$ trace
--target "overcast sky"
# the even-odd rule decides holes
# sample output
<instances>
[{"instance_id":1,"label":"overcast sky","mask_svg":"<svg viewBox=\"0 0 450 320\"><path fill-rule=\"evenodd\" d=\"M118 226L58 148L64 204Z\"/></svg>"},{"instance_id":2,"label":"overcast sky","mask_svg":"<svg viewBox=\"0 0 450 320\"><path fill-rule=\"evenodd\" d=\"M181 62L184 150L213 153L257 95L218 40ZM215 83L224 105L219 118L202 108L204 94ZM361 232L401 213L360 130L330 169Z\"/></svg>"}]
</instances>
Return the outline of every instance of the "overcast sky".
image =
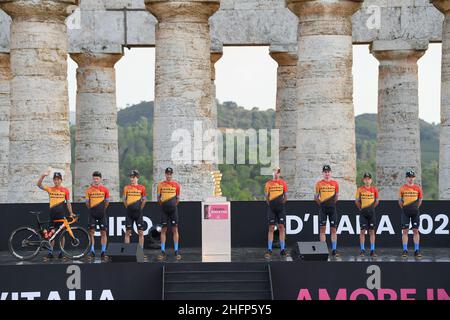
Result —
<instances>
[{"instance_id":1,"label":"overcast sky","mask_svg":"<svg viewBox=\"0 0 450 320\"><path fill-rule=\"evenodd\" d=\"M269 55L268 47L225 47L223 56L216 64L216 76L217 98L221 101L234 101L240 105L249 109L255 107L262 109L275 108L276 94L276 72L277 64ZM154 100L154 69L155 51L151 48L134 48L130 50L125 49L125 55L116 65L117 97L118 109L144 101ZM440 112L441 44L431 44L427 52L419 61L419 100L420 118L430 122L440 122ZM377 113L378 62L369 52L368 46L354 46L354 64L353 68L354 82L354 101L356 114ZM76 102L76 64L73 60L69 59L68 73L70 110L74 111Z\"/></svg>"}]
</instances>

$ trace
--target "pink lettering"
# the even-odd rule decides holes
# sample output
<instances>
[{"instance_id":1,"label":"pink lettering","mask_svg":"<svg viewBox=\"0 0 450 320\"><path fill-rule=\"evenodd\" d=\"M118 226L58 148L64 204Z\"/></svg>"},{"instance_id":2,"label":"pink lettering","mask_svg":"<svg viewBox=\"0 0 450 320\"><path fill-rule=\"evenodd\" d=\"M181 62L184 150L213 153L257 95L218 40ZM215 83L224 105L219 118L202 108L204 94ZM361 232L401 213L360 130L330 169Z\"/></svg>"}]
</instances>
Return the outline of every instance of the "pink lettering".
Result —
<instances>
[{"instance_id":1,"label":"pink lettering","mask_svg":"<svg viewBox=\"0 0 450 320\"><path fill-rule=\"evenodd\" d=\"M409 288L403 288L405 289L400 289L400 299L403 300L416 300L415 297L409 297L410 294L416 294L416 289Z\"/></svg>"},{"instance_id":2,"label":"pink lettering","mask_svg":"<svg viewBox=\"0 0 450 320\"><path fill-rule=\"evenodd\" d=\"M450 298L446 291L444 290L446 289L437 289L437 299L440 300L450 300Z\"/></svg>"},{"instance_id":3,"label":"pink lettering","mask_svg":"<svg viewBox=\"0 0 450 320\"><path fill-rule=\"evenodd\" d=\"M389 289L383 288L385 289L379 289L377 294L378 296L378 300L397 300L398 298L398 296L394 289Z\"/></svg>"},{"instance_id":4,"label":"pink lettering","mask_svg":"<svg viewBox=\"0 0 450 320\"><path fill-rule=\"evenodd\" d=\"M340 288L337 293L336 296L335 300L347 300L347 289L343 288ZM319 289L319 300L331 300L330 295L329 297L328 290L326 289L323 288Z\"/></svg>"},{"instance_id":5,"label":"pink lettering","mask_svg":"<svg viewBox=\"0 0 450 320\"><path fill-rule=\"evenodd\" d=\"M351 293L350 298L350 300L357 300L358 296L362 296L363 295L367 297L367 300L375 300L375 298L373 294L370 290L363 288L359 288L361 289L357 289Z\"/></svg>"},{"instance_id":6,"label":"pink lettering","mask_svg":"<svg viewBox=\"0 0 450 320\"><path fill-rule=\"evenodd\" d=\"M429 288L425 291L427 292L426 297L427 295L427 300L434 300L434 290Z\"/></svg>"},{"instance_id":7,"label":"pink lettering","mask_svg":"<svg viewBox=\"0 0 450 320\"><path fill-rule=\"evenodd\" d=\"M297 300L312 300L311 296L308 289L300 289L298 295Z\"/></svg>"}]
</instances>

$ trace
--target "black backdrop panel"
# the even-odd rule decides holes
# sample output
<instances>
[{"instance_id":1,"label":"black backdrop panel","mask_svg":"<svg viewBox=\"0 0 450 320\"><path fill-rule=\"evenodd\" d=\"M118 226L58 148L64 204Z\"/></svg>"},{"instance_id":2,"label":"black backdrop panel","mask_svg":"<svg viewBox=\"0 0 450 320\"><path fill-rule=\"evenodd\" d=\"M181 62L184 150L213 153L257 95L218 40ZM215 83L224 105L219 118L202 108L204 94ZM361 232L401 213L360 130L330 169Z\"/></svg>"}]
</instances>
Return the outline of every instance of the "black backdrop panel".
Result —
<instances>
[{"instance_id":1,"label":"black backdrop panel","mask_svg":"<svg viewBox=\"0 0 450 320\"><path fill-rule=\"evenodd\" d=\"M295 262L291 263L275 262L271 264L274 299L280 300L309 300L327 299L336 300L370 300L390 300L426 300L449 299L450 291L450 277L446 271L449 267L450 263L419 263L385 262L376 263L366 262L341 262L337 263L327 262Z\"/></svg>"},{"instance_id":2,"label":"black backdrop panel","mask_svg":"<svg viewBox=\"0 0 450 320\"><path fill-rule=\"evenodd\" d=\"M347 300L358 299L391 299L396 300L417 299L426 300L450 299L450 277L448 272L450 263L438 262L413 263L409 262L305 262L296 261L292 262L271 262L271 270L274 298L278 300L317 299ZM33 299L89 300L108 299L162 299L162 263L108 263L106 264L71 264L11 265L0 266L0 300Z\"/></svg>"},{"instance_id":3,"label":"black backdrop panel","mask_svg":"<svg viewBox=\"0 0 450 320\"><path fill-rule=\"evenodd\" d=\"M267 230L266 203L262 202L246 202L236 201L231 204L232 220L232 247L262 247L266 246ZM421 241L423 247L450 247L450 227L449 223L450 211L450 201L425 201L421 209ZM313 201L290 201L287 205L287 243L290 247L297 241L318 241L318 207ZM0 216L3 220L0 224L0 251L7 250L7 239L12 230L23 225L34 225L33 217L26 213L31 210L44 212L43 217L47 219L48 204L0 204ZM377 245L389 247L399 246L401 242L400 217L400 210L396 201L383 201L377 209L377 218L379 225L377 232ZM199 202L182 202L179 209L180 247L201 247L201 207ZM338 235L338 246L358 246L358 236L359 230L357 209L352 201L340 201L338 205L339 222ZM109 234L111 243L122 241L125 228L125 211L122 203L112 203L108 210L109 222ZM160 208L152 202L147 204L144 210L145 221L150 225L160 223ZM84 204L74 204L74 211L81 215L80 224L86 227L88 211ZM171 245L170 235L167 246ZM134 235L135 242L138 236Z\"/></svg>"},{"instance_id":4,"label":"black backdrop panel","mask_svg":"<svg viewBox=\"0 0 450 320\"><path fill-rule=\"evenodd\" d=\"M162 299L162 264L134 263L107 263L105 264L83 264L71 265L67 264L27 265L18 266L12 265L0 266L0 300L30 299L32 297L37 300L109 300L128 299L133 300Z\"/></svg>"}]
</instances>

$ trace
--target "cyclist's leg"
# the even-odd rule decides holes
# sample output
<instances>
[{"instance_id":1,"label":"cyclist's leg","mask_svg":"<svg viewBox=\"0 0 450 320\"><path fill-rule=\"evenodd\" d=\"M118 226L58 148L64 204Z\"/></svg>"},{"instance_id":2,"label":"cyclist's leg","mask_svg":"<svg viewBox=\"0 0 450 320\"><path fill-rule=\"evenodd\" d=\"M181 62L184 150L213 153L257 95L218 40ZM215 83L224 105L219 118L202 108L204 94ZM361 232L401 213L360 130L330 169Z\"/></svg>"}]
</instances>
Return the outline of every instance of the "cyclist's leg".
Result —
<instances>
[{"instance_id":1,"label":"cyclist's leg","mask_svg":"<svg viewBox=\"0 0 450 320\"><path fill-rule=\"evenodd\" d=\"M413 232L413 236L414 250L415 252L419 250L420 248L420 235L419 231L420 223L420 213L418 209L417 212L414 212L411 217L411 220Z\"/></svg>"},{"instance_id":2,"label":"cyclist's leg","mask_svg":"<svg viewBox=\"0 0 450 320\"><path fill-rule=\"evenodd\" d=\"M321 242L325 242L326 240L326 229L327 217L328 217L325 211L324 207L320 207L319 210L319 237Z\"/></svg>"},{"instance_id":3,"label":"cyclist's leg","mask_svg":"<svg viewBox=\"0 0 450 320\"><path fill-rule=\"evenodd\" d=\"M173 236L174 247L174 251L177 252L178 250L179 242L179 238L178 219L178 211L176 206L173 211L170 213L169 218L171 223Z\"/></svg>"},{"instance_id":4,"label":"cyclist's leg","mask_svg":"<svg viewBox=\"0 0 450 320\"><path fill-rule=\"evenodd\" d=\"M96 220L92 215L92 213L90 213L88 219L88 227L91 244L90 252L94 252L95 250L95 234Z\"/></svg>"},{"instance_id":5,"label":"cyclist's leg","mask_svg":"<svg viewBox=\"0 0 450 320\"><path fill-rule=\"evenodd\" d=\"M160 237L161 245L161 251L164 252L165 252L165 246L167 235L167 230L169 218L167 214L164 210L162 206L161 209L161 217L160 221L161 227L161 233Z\"/></svg>"},{"instance_id":6,"label":"cyclist's leg","mask_svg":"<svg viewBox=\"0 0 450 320\"><path fill-rule=\"evenodd\" d=\"M132 233L133 221L130 216L130 212L131 211L127 210L126 223L126 230L124 238L124 242L125 244L129 244L130 242L130 238Z\"/></svg>"},{"instance_id":7,"label":"cyclist's leg","mask_svg":"<svg viewBox=\"0 0 450 320\"><path fill-rule=\"evenodd\" d=\"M139 215L136 220L136 224L138 232L139 238L139 244L142 249L144 248L144 235L143 218L143 214L141 210L139 213Z\"/></svg>"},{"instance_id":8,"label":"cyclist's leg","mask_svg":"<svg viewBox=\"0 0 450 320\"><path fill-rule=\"evenodd\" d=\"M55 220L60 220L65 218L65 214L63 213L50 213L50 224L49 229L50 231L53 230L53 232L57 232L57 231L62 224L61 222L55 222ZM51 243L52 250L52 252L55 246L55 241L54 239ZM61 245L64 246L64 240L62 240Z\"/></svg>"},{"instance_id":9,"label":"cyclist's leg","mask_svg":"<svg viewBox=\"0 0 450 320\"><path fill-rule=\"evenodd\" d=\"M100 229L101 237L101 253L106 252L107 242L107 237L108 223L106 213L105 211L97 220Z\"/></svg>"},{"instance_id":10,"label":"cyclist's leg","mask_svg":"<svg viewBox=\"0 0 450 320\"><path fill-rule=\"evenodd\" d=\"M365 210L362 210L360 213L359 223L360 225L360 249L361 251L365 251L365 244L366 232L369 228L369 221L368 216Z\"/></svg>"},{"instance_id":11,"label":"cyclist's leg","mask_svg":"<svg viewBox=\"0 0 450 320\"><path fill-rule=\"evenodd\" d=\"M407 213L404 208L401 213L401 221L402 237L402 241L403 251L407 251L408 245L409 236L408 235L409 230L410 218L407 214Z\"/></svg>"},{"instance_id":12,"label":"cyclist's leg","mask_svg":"<svg viewBox=\"0 0 450 320\"><path fill-rule=\"evenodd\" d=\"M337 211L335 207L333 207L329 209L328 214L330 225L330 235L332 247L332 250L336 250L337 246L337 225L338 227Z\"/></svg>"},{"instance_id":13,"label":"cyclist's leg","mask_svg":"<svg viewBox=\"0 0 450 320\"><path fill-rule=\"evenodd\" d=\"M56 216L50 212L49 215L49 219L48 232L56 231L55 230L55 224L54 220L56 219ZM55 246L55 242L54 240L50 242L51 248L49 248L49 254L52 254L53 252L54 244Z\"/></svg>"},{"instance_id":14,"label":"cyclist's leg","mask_svg":"<svg viewBox=\"0 0 450 320\"><path fill-rule=\"evenodd\" d=\"M271 208L270 205L268 205L266 211L266 212L268 227L267 239L268 239L267 245L267 249L270 253L272 251L272 247L274 238L274 231L276 223L276 216L274 212Z\"/></svg>"}]
</instances>

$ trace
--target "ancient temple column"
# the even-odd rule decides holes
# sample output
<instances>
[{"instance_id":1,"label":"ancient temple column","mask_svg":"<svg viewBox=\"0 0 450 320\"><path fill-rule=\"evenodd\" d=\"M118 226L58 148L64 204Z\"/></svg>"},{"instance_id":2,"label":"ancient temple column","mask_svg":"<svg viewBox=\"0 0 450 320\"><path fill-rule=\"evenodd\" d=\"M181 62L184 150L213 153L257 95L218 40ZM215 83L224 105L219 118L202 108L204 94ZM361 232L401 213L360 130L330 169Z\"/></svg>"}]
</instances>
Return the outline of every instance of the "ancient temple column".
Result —
<instances>
[{"instance_id":1,"label":"ancient temple column","mask_svg":"<svg viewBox=\"0 0 450 320\"><path fill-rule=\"evenodd\" d=\"M269 55L278 63L277 74L276 116L275 126L279 131L279 159L283 177L287 183L290 191L289 194L295 197L295 182L296 150L297 128L298 115L297 114L297 65L298 57L297 52L285 52L271 51Z\"/></svg>"},{"instance_id":2,"label":"ancient temple column","mask_svg":"<svg viewBox=\"0 0 450 320\"><path fill-rule=\"evenodd\" d=\"M213 13L219 9L220 0L191 0L145 0L146 7L158 20L155 37L156 57L154 128L153 148L154 162L154 182L164 178L164 168L171 166L174 170L174 177L182 186L182 200L201 200L213 194L213 184L210 173L215 167L214 161L207 161L203 159L202 133L214 126L211 98L211 69L210 54L211 44L208 20Z\"/></svg>"},{"instance_id":3,"label":"ancient temple column","mask_svg":"<svg viewBox=\"0 0 450 320\"><path fill-rule=\"evenodd\" d=\"M421 183L421 159L419 113L418 96L418 68L417 61L425 52L428 43L410 43L403 41L373 41L370 52L379 60L378 108L376 164L377 168L376 177L381 199L394 200L398 198L398 188L405 183L405 173L409 170L415 170L417 178L416 182Z\"/></svg>"},{"instance_id":4,"label":"ancient temple column","mask_svg":"<svg viewBox=\"0 0 450 320\"><path fill-rule=\"evenodd\" d=\"M11 73L10 154L9 185L16 186L8 191L9 202L48 202L48 195L36 188L36 182L42 172L49 166L64 173L64 186L71 188L72 181L70 166L71 161L67 80L67 63L68 43L65 19L71 11L70 7L78 4L78 0L36 0L32 1L16 0L0 0L0 6L12 19L10 49Z\"/></svg>"},{"instance_id":5,"label":"ancient temple column","mask_svg":"<svg viewBox=\"0 0 450 320\"><path fill-rule=\"evenodd\" d=\"M110 190L111 201L120 201L119 180L118 130L117 123L116 82L114 65L121 58L123 54L78 53L70 55L78 63L77 76L76 135L74 187L74 197L76 201L81 201L84 197L84 193L92 180L92 172L99 170L102 174L103 182Z\"/></svg>"},{"instance_id":6,"label":"ancient temple column","mask_svg":"<svg viewBox=\"0 0 450 320\"><path fill-rule=\"evenodd\" d=\"M212 106L211 113L213 125L214 127L218 127L218 119L216 95L216 87L215 82L216 76L215 63L223 56L223 52L211 52L210 58L211 64L211 92Z\"/></svg>"},{"instance_id":7,"label":"ancient temple column","mask_svg":"<svg viewBox=\"0 0 450 320\"><path fill-rule=\"evenodd\" d=\"M315 182L321 178L322 165L331 164L334 178L340 183L340 199L354 199L356 168L355 128L353 101L352 56L352 16L360 7L363 1L359 0L328 1L322 0L286 0L287 7L299 17L297 84L297 105L298 115L297 130L295 187L296 193L295 198L313 200Z\"/></svg>"},{"instance_id":8,"label":"ancient temple column","mask_svg":"<svg viewBox=\"0 0 450 320\"><path fill-rule=\"evenodd\" d=\"M439 177L439 198L442 200L450 200L450 0L432 0L431 2L446 16L443 23L442 44L442 52L441 85L441 116L440 139Z\"/></svg>"},{"instance_id":9,"label":"ancient temple column","mask_svg":"<svg viewBox=\"0 0 450 320\"><path fill-rule=\"evenodd\" d=\"M10 70L10 55L7 53L0 53L0 203L8 202L7 194L8 192L8 178L9 156L9 125L10 107L11 103L10 98L10 79L11 75Z\"/></svg>"}]
</instances>

